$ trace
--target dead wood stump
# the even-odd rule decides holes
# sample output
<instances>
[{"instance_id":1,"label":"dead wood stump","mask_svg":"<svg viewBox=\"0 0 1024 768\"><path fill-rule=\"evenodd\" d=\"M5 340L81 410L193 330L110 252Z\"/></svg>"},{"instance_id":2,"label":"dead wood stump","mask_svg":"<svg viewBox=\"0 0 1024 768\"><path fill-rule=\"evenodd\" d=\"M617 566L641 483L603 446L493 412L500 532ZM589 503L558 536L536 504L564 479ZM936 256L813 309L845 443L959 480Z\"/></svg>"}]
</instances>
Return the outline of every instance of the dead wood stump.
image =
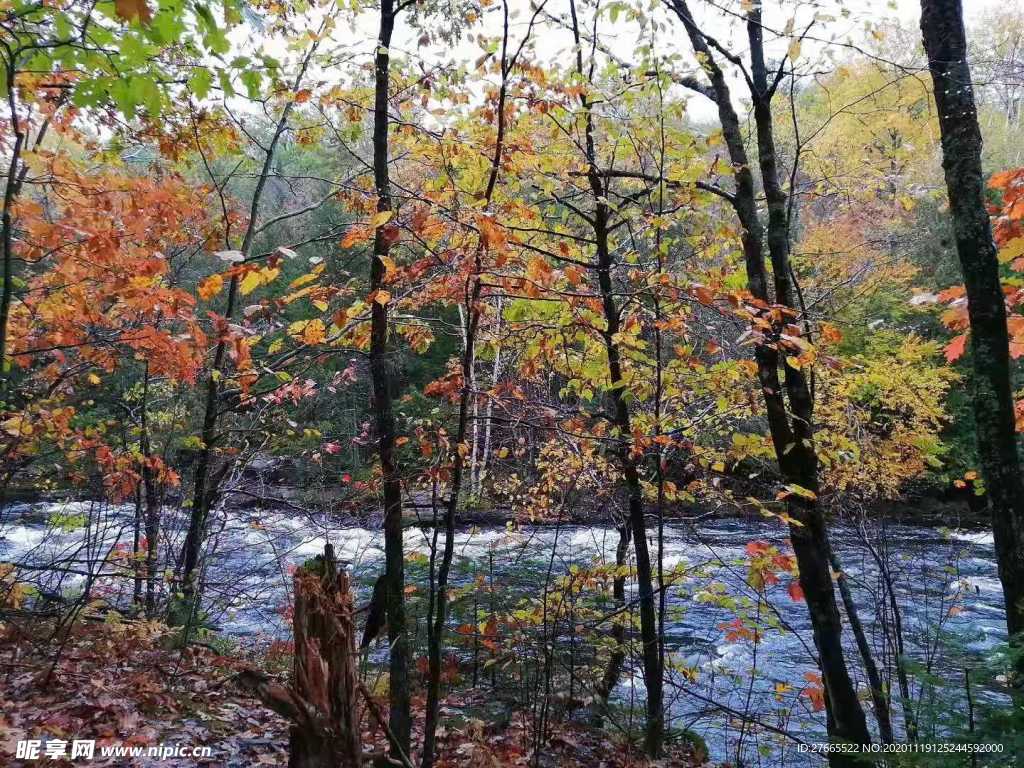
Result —
<instances>
[{"instance_id":1,"label":"dead wood stump","mask_svg":"<svg viewBox=\"0 0 1024 768\"><path fill-rule=\"evenodd\" d=\"M355 632L352 619L352 599L348 574L339 568L332 546L328 543L315 568L298 568L294 577L294 664L291 684L288 688L274 683L272 678L256 670L248 670L238 676L238 682L261 699L264 704L291 721L289 768L360 768L362 757L359 723L358 698L360 694L356 669Z\"/></svg>"}]
</instances>

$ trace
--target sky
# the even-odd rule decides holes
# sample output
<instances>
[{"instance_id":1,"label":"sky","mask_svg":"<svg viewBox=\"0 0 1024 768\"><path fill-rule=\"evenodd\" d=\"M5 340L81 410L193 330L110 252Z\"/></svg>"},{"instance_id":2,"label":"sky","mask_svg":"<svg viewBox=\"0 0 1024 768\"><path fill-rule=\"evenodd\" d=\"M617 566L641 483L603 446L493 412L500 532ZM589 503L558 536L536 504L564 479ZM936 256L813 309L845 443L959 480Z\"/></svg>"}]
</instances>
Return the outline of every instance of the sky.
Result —
<instances>
[{"instance_id":1,"label":"sky","mask_svg":"<svg viewBox=\"0 0 1024 768\"><path fill-rule=\"evenodd\" d=\"M770 60L781 58L789 49L793 36L784 34L789 21L798 33L814 20L810 33L801 43L797 71L809 73L834 67L828 57L840 57L855 52L853 46L870 46L888 25L898 22L907 29L916 29L920 11L919 0L764 0L765 29L777 31L777 35L766 34L766 52ZM677 70L695 71L696 64L681 24L667 12L661 0L602 0L603 13L598 26L599 36L623 62L633 63L638 45L653 38L659 50L679 54ZM471 67L482 55L481 40L501 34L502 0L492 0L479 21L462 32L454 43L446 42L440 33L451 29L447 19L435 15L426 22L434 33L424 45L422 26L412 26L406 18L398 18L392 45L392 54L409 58L427 67L444 63L463 63ZM688 0L699 25L725 45L741 53L746 50L745 30L735 16L749 0ZM570 64L574 55L571 32L542 18L531 32L533 57L539 64ZM338 43L355 48L357 58L371 60L377 33L376 5L371 3L367 10L340 25L332 36ZM569 0L508 0L514 46L526 34L534 2L544 2L544 10L562 18L568 16ZM986 11L998 6L1024 5L1024 0L962 0L968 27L978 23ZM715 118L715 109L709 100L695 95L687 101L690 118L701 123ZM644 8L645 27L624 11L613 21L609 11L613 5ZM263 44L274 56L282 54L281 41L263 40ZM251 29L240 32L238 40L244 47L252 42ZM577 0L581 15L590 16L581 0Z\"/></svg>"}]
</instances>

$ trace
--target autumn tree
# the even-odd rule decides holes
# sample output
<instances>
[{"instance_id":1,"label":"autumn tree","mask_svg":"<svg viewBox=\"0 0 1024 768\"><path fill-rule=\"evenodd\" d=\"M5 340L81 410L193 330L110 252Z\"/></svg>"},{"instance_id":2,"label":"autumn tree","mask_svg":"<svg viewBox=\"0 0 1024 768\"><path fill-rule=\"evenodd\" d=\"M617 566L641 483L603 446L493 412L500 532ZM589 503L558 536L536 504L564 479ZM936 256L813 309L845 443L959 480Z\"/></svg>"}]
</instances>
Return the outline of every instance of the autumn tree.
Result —
<instances>
[{"instance_id":1,"label":"autumn tree","mask_svg":"<svg viewBox=\"0 0 1024 768\"><path fill-rule=\"evenodd\" d=\"M14 242L16 235L15 205L24 188L29 171L25 155L41 147L54 120L65 120L61 113L81 110L112 126L121 118L131 120L139 113L156 116L171 103L181 83L209 83L214 76L205 65L178 72L179 60L167 54L175 44L198 56L202 52L222 54L229 48L225 28L240 20L239 7L231 1L224 6L224 22L219 24L209 12L194 12L188 4L174 0L162 3L155 14L144 0L133 0L98 7L96 3L67 0L56 3L13 2L0 13L0 83L6 108L3 127L10 159L4 181L0 251L4 279L0 301L0 356L6 361L9 316L15 297L15 272ZM238 67L221 66L216 69L228 78ZM11 368L4 363L3 380L6 389ZM261 77L258 72L247 76L254 85Z\"/></svg>"},{"instance_id":2,"label":"autumn tree","mask_svg":"<svg viewBox=\"0 0 1024 768\"><path fill-rule=\"evenodd\" d=\"M240 378L239 383L243 390L253 383L250 342L231 331L230 324L239 308L240 298L262 284L272 281L280 271L276 265L284 256L276 251L267 256L252 253L256 237L269 223L261 218L263 195L274 167L278 146L288 129L295 104L308 100L310 92L302 87L324 34L334 23L334 6L331 2L324 9L324 13L315 32L303 36L305 44L297 60L295 73L269 98L277 102L278 115L267 144L258 146L261 157L257 164L256 181L248 202L248 215L239 235L233 232L234 216L225 199L223 188L227 180L210 179L221 206L224 249L218 252L218 257L232 265L225 280L219 273L207 278L198 289L205 299L213 299L226 287L226 299L223 311L217 319L216 342L212 354L198 434L198 455L195 462L189 525L182 552L181 584L188 617L198 611L197 577L208 515L218 495L219 485L231 462L222 460L218 469L213 466L218 445L224 437L219 428L226 382L226 366L229 356ZM196 150L208 174L212 172L197 129L195 136ZM272 218L276 221L294 212L288 212Z\"/></svg>"},{"instance_id":3,"label":"autumn tree","mask_svg":"<svg viewBox=\"0 0 1024 768\"><path fill-rule=\"evenodd\" d=\"M390 129L390 79L392 38L397 17L404 7L391 0L381 0L374 64L374 96L372 118L372 161L377 213L373 221L374 231L367 300L371 306L371 326L369 348L374 413L382 478L384 513L385 569L381 578L389 644L389 725L394 737L393 751L396 756L410 751L411 727L409 680L409 641L406 628L404 558L401 482L395 460L396 429L393 408L393 370L389 362L389 294L384 286L394 229L389 223L394 214L390 175L389 133Z\"/></svg>"},{"instance_id":4,"label":"autumn tree","mask_svg":"<svg viewBox=\"0 0 1024 768\"><path fill-rule=\"evenodd\" d=\"M748 311L759 339L754 351L767 419L779 466L786 481L791 522L790 532L800 571L800 581L809 609L825 687L830 737L840 741L865 745L871 738L843 651L841 622L831 578L830 546L823 512L817 503L819 462L814 443L813 397L801 353L809 344L800 326L801 312L790 261L791 244L789 202L774 133L773 100L786 73L786 62L798 58L800 35L796 35L786 57L774 71L769 70L765 54L761 5L753 4L742 13L749 46L749 63L719 43L696 23L686 0L672 0L668 5L683 26L710 84L697 89L715 103L733 171L735 188L729 197L739 220L751 302ZM720 58L739 68L751 99L759 175L767 205L767 226L762 223L758 209L753 170L727 75L719 63ZM849 762L848 758L834 752L829 759L838 766ZM766 251L771 265L770 274L765 261Z\"/></svg>"},{"instance_id":5,"label":"autumn tree","mask_svg":"<svg viewBox=\"0 0 1024 768\"><path fill-rule=\"evenodd\" d=\"M973 90L960 0L922 0L921 28L932 78L942 138L943 163L958 253L965 284L971 336L974 393L973 398L977 440L992 518L1004 595L1008 631L1012 637L1024 631L1024 497L1017 441L1005 297L999 274L999 262L985 202L985 181L981 158L982 143Z\"/></svg>"}]
</instances>

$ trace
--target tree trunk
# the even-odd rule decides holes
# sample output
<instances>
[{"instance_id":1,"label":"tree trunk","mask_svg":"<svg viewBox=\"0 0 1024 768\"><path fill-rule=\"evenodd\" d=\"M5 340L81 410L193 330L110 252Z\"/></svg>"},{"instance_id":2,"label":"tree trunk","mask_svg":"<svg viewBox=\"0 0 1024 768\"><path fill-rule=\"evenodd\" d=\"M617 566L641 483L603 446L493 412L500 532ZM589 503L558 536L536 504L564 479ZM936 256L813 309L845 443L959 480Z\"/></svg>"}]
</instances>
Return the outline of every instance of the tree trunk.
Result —
<instances>
[{"instance_id":1,"label":"tree trunk","mask_svg":"<svg viewBox=\"0 0 1024 768\"><path fill-rule=\"evenodd\" d=\"M632 432L630 411L623 392L624 383L619 345L616 340L620 329L620 317L611 276L612 260L608 239L608 205L599 201L595 215L595 238L597 242L597 271L606 327L603 332L610 384L609 393L612 421L616 429L618 445L616 449L628 498L628 523L634 544L641 627L640 631L646 695L647 721L645 739L645 752L654 759L661 755L664 736L664 717L662 701L663 678L660 662L657 614L653 588L653 571L646 533L645 509L637 461L632 454L631 440ZM596 199L606 197L595 171L591 176L591 183L597 185ZM588 116L588 138L592 143L592 132Z\"/></svg>"},{"instance_id":2,"label":"tree trunk","mask_svg":"<svg viewBox=\"0 0 1024 768\"><path fill-rule=\"evenodd\" d=\"M787 431L772 431L773 442L778 461L786 480L812 492L814 498L805 498L797 494L789 505L792 516L804 525L790 525L791 539L800 571L800 582L808 605L835 737L849 743L866 744L870 741L865 716L847 667L843 649L841 624L830 568L831 548L822 510L816 499L819 492L818 459L813 442L813 400L803 369L790 365L785 354L778 356L784 372L784 384L791 414ZM789 258L789 225L787 211L787 196L782 187L773 130L771 102L775 85L769 84L763 49L761 9L757 6L746 16L751 53L752 94L760 171L768 209L768 225L766 241L771 262L776 303L795 310Z\"/></svg>"},{"instance_id":3,"label":"tree trunk","mask_svg":"<svg viewBox=\"0 0 1024 768\"><path fill-rule=\"evenodd\" d=\"M932 77L942 139L943 163L956 243L968 301L973 369L973 401L977 442L992 518L998 569L1004 595L1008 631L1012 637L1024 631L1024 495L1016 437L1005 301L1000 281L997 255L984 198L984 179L981 161L982 140L977 118L960 0L922 0L921 28Z\"/></svg>"},{"instance_id":4,"label":"tree trunk","mask_svg":"<svg viewBox=\"0 0 1024 768\"><path fill-rule=\"evenodd\" d=\"M597 727L601 727L610 696L620 679L626 655L626 619L620 612L613 620L611 635L614 644L602 680L598 683L596 691L601 701L599 710L594 713L593 724ZM624 611L626 603L626 596L625 592L627 559L630 537L630 526L624 523L617 526L618 538L615 563L616 571L613 581L613 598L616 611Z\"/></svg>"},{"instance_id":5,"label":"tree trunk","mask_svg":"<svg viewBox=\"0 0 1024 768\"><path fill-rule=\"evenodd\" d=\"M833 551L829 559L836 576L836 580L851 629L854 635L871 688L871 692L880 739L884 744L893 743L894 739L891 721L891 710L889 698L887 694L864 628L859 616L857 606L846 576L837 557Z\"/></svg>"},{"instance_id":6,"label":"tree trunk","mask_svg":"<svg viewBox=\"0 0 1024 768\"><path fill-rule=\"evenodd\" d=\"M482 492L482 483L486 477L490 458L491 448L493 407L493 397L488 397L484 417L485 423L482 453L474 482L474 494L480 496ZM503 304L502 297L499 295L496 305L496 317L497 327L495 335L495 355L492 369L491 382L491 388L497 387L500 379L501 365L502 339L501 341Z\"/></svg>"},{"instance_id":7,"label":"tree trunk","mask_svg":"<svg viewBox=\"0 0 1024 768\"><path fill-rule=\"evenodd\" d=\"M143 525L142 502L141 488L137 486L135 490L133 525L132 568L134 574L133 583L133 596L132 600L133 608L137 610L141 607L143 578L140 566L140 542Z\"/></svg>"},{"instance_id":8,"label":"tree trunk","mask_svg":"<svg viewBox=\"0 0 1024 768\"><path fill-rule=\"evenodd\" d=\"M291 687L278 686L269 676L255 670L246 670L238 676L237 681L260 698L265 705L291 721L289 736L289 768L360 768L362 761L360 721L357 703L360 691L356 668L355 628L352 619L352 601L348 573L339 570L332 545L328 543L323 556L317 556L318 570L298 569L295 574L293 625L295 651Z\"/></svg>"},{"instance_id":9,"label":"tree trunk","mask_svg":"<svg viewBox=\"0 0 1024 768\"><path fill-rule=\"evenodd\" d=\"M214 445L218 437L218 407L223 378L222 373L227 342L219 340L215 349L213 364L205 393L203 422L200 434L201 446L194 473L192 503L188 529L183 547L182 591L188 615L184 623L190 624L198 609L198 598L197 571L200 560L208 515L217 491L217 482L211 482L216 473L211 473ZM229 286L227 305L224 317L229 320L233 316L238 290L238 277L232 277Z\"/></svg>"},{"instance_id":10,"label":"tree trunk","mask_svg":"<svg viewBox=\"0 0 1024 768\"><path fill-rule=\"evenodd\" d=\"M441 655L447 611L447 587L455 541L455 520L465 475L464 446L466 442L471 408L473 413L472 438L471 492L475 477L479 423L475 416L479 411L475 390L476 346L481 314L483 256L489 248L482 235L478 240L473 257L473 268L465 281L464 304L460 306L464 344L461 364L462 382L455 444L451 454L452 470L448 503L446 507L444 547L436 585L432 598L433 624L428 626L428 683L421 768L429 768L433 766L440 697ZM483 198L482 213L488 214L498 179L504 146L507 86L510 67L508 56L509 8L506 0L502 3L504 24L500 58L502 79L497 100L495 145Z\"/></svg>"},{"instance_id":11,"label":"tree trunk","mask_svg":"<svg viewBox=\"0 0 1024 768\"><path fill-rule=\"evenodd\" d=\"M747 26L751 52L751 92L757 136L759 167L769 211L767 236L759 218L754 184L739 119L732 102L728 82L717 61L704 34L696 25L685 0L672 0L672 8L683 24L696 54L700 57L711 84L709 95L717 105L725 141L735 173L735 191L731 200L743 231L741 236L750 294L766 306L771 305L764 254L766 245L771 260L775 302L793 309L789 262L789 240L786 194L781 187L772 128L771 98L775 87L768 84L761 36L762 30L759 5L747 14ZM830 547L822 511L814 499L794 495L789 504L789 514L801 524L790 525L790 534L813 630L825 692L828 732L834 741L861 744L871 741L866 721L843 655L841 624L828 561ZM800 370L783 362L784 382L779 377L780 353L775 342L756 345L755 358L771 438L782 474L788 484L802 487L816 498L818 492L817 457L813 443L813 404L806 378ZM849 755L829 753L832 766L852 765ZM783 391L790 401L788 410Z\"/></svg>"},{"instance_id":12,"label":"tree trunk","mask_svg":"<svg viewBox=\"0 0 1024 768\"><path fill-rule=\"evenodd\" d=\"M410 752L411 722L408 669L409 657L404 595L404 555L402 521L401 483L394 459L396 430L393 412L392 372L389 360L388 339L389 312L387 303L373 300L371 314L370 361L374 409L383 489L385 554L384 591L389 643L389 724L397 742L393 750L402 749L406 755ZM394 0L381 0L378 44L375 57L375 93L373 123L373 162L378 212L392 211L389 169L389 120L390 48L395 19ZM383 289L390 243L382 226L375 230L369 285L371 294Z\"/></svg>"},{"instance_id":13,"label":"tree trunk","mask_svg":"<svg viewBox=\"0 0 1024 768\"><path fill-rule=\"evenodd\" d=\"M290 733L290 768L317 768L329 766L359 766L361 757L359 717L357 707L357 687L355 633L352 618L352 601L347 573L343 570L339 573L332 546L327 543L322 561L323 572L319 574L298 570L295 581L294 626L295 653L294 674L294 691L310 705L328 727L316 728L312 722L293 724Z\"/></svg>"},{"instance_id":14,"label":"tree trunk","mask_svg":"<svg viewBox=\"0 0 1024 768\"><path fill-rule=\"evenodd\" d=\"M144 507L144 525L146 541L145 565L146 581L145 611L147 618L154 618L156 611L156 598L158 559L158 542L161 518L161 507L155 474L149 460L151 456L151 447L148 416L149 367L147 362L144 372L140 420L140 451L143 457L142 471Z\"/></svg>"},{"instance_id":15,"label":"tree trunk","mask_svg":"<svg viewBox=\"0 0 1024 768\"><path fill-rule=\"evenodd\" d=\"M0 383L0 394L7 395L9 377L14 368L8 365L7 355L9 314L13 299L14 261L13 245L14 227L12 210L20 189L20 182L24 177L22 170L19 166L25 138L25 130L20 120L18 110L16 72L11 64L6 71L7 91L7 105L10 112L9 117L14 138L6 180L0 222L0 248L2 252L2 289L0 289Z\"/></svg>"},{"instance_id":16,"label":"tree trunk","mask_svg":"<svg viewBox=\"0 0 1024 768\"><path fill-rule=\"evenodd\" d=\"M228 341L222 336L218 340L205 394L202 426L200 434L201 446L194 473L192 507L187 535L183 547L182 591L188 611L189 623L198 609L196 574L200 559L208 514L218 492L219 480L226 473L226 464L218 474L211 473L214 448L220 437L218 433L219 410L224 381L223 370ZM249 219L239 249L244 260L248 258L255 238L262 196L274 162L277 147L286 129L295 101L291 100L283 108L270 142L264 151L264 158L250 204ZM230 321L233 317L238 299L239 277L236 273L230 278L224 319ZM297 93L319 44L317 36L308 49L293 83L292 91ZM225 210L225 246L230 249L228 215Z\"/></svg>"},{"instance_id":17,"label":"tree trunk","mask_svg":"<svg viewBox=\"0 0 1024 768\"><path fill-rule=\"evenodd\" d=\"M620 309L617 304L612 275L613 259L609 240L611 211L604 182L597 164L593 115L590 102L585 93L580 98L583 111L588 184L595 203L592 224L596 246L596 268L605 326L601 333L606 353L609 388L610 419L615 428L616 451L628 499L628 523L634 546L640 619L641 653L646 691L646 718L645 751L653 759L661 756L664 737L663 678L660 661L657 610L653 585L654 574L648 545L643 494L637 462L632 450L632 433L630 409L623 391L625 386L618 337L621 325ZM570 2L570 8L576 47L576 68L580 77L585 78L580 34L575 2Z\"/></svg>"}]
</instances>

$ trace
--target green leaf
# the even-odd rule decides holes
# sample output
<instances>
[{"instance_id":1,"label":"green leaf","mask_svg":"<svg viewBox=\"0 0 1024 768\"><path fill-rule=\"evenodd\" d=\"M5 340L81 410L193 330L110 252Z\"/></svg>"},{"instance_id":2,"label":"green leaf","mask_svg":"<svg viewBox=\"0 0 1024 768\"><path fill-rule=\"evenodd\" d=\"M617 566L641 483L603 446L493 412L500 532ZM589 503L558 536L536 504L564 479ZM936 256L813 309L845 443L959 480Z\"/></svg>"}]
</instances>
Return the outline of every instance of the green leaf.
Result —
<instances>
[{"instance_id":1,"label":"green leaf","mask_svg":"<svg viewBox=\"0 0 1024 768\"><path fill-rule=\"evenodd\" d=\"M213 76L209 69L204 67L196 69L192 76L189 78L188 87L198 99L204 99L211 89L213 82Z\"/></svg>"}]
</instances>

